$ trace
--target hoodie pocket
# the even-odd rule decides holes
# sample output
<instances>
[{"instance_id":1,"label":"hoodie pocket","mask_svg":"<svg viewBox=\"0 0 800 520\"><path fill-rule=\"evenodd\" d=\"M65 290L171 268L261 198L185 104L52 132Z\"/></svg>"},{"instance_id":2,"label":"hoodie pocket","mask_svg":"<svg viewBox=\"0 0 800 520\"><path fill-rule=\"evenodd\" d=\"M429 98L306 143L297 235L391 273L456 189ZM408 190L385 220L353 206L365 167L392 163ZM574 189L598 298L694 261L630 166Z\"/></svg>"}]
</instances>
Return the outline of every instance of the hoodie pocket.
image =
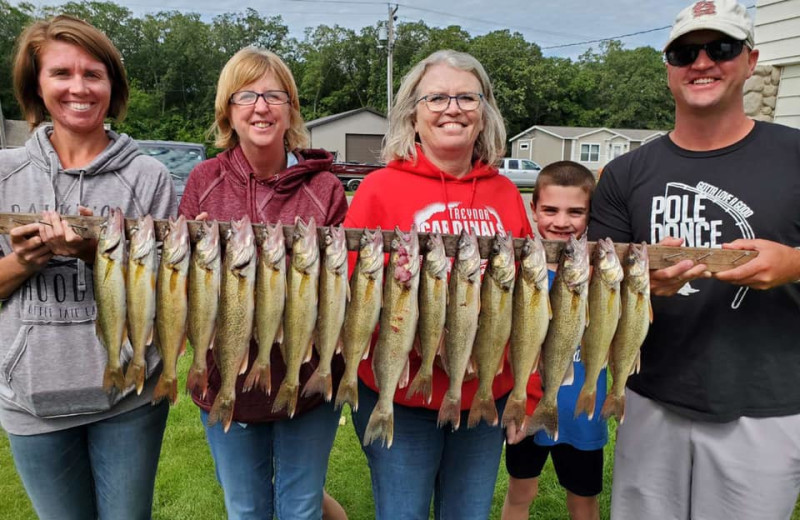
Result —
<instances>
[{"instance_id":1,"label":"hoodie pocket","mask_svg":"<svg viewBox=\"0 0 800 520\"><path fill-rule=\"evenodd\" d=\"M114 390L109 394L102 389L102 382L107 360L107 354L94 333L93 324L67 325L26 325L21 327L9 351L0 365L4 384L12 391L11 402L34 416L45 418L96 413L108 410L125 395L131 392L129 388L124 394ZM132 354L129 343L126 342L121 361L126 364Z\"/></svg>"}]
</instances>

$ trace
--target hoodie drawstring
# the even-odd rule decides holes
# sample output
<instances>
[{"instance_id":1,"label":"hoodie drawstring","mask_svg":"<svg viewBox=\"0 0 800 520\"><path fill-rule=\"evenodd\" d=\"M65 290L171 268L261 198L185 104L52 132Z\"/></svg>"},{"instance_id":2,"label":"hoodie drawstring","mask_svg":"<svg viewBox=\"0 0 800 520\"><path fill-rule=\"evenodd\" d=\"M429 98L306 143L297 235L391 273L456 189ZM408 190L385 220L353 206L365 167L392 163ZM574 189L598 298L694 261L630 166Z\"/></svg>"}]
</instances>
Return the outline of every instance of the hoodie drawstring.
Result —
<instances>
[{"instance_id":1,"label":"hoodie drawstring","mask_svg":"<svg viewBox=\"0 0 800 520\"><path fill-rule=\"evenodd\" d=\"M84 293L86 290L86 271L87 269L84 261L80 259L77 259L77 289L80 293ZM79 175L79 191L78 206L82 206L83 198L83 185L85 170L81 169Z\"/></svg>"}]
</instances>

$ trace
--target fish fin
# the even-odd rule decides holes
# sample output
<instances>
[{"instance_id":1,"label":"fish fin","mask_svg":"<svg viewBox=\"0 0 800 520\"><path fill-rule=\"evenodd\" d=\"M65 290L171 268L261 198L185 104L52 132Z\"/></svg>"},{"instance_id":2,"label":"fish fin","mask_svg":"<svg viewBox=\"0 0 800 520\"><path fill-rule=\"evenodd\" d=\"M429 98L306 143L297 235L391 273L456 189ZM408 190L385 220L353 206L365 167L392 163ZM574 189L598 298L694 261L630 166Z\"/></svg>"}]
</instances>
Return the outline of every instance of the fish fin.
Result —
<instances>
[{"instance_id":1,"label":"fish fin","mask_svg":"<svg viewBox=\"0 0 800 520\"><path fill-rule=\"evenodd\" d=\"M132 385L136 386L137 395L141 395L144 384L145 376L145 367L141 365L132 362L128 364L125 374L124 386L127 388Z\"/></svg>"},{"instance_id":2,"label":"fish fin","mask_svg":"<svg viewBox=\"0 0 800 520\"><path fill-rule=\"evenodd\" d=\"M249 353L245 352L242 359L240 363L238 374L239 375L245 374L247 372L249 365Z\"/></svg>"},{"instance_id":3,"label":"fish fin","mask_svg":"<svg viewBox=\"0 0 800 520\"><path fill-rule=\"evenodd\" d=\"M608 394L606 398L600 413L603 419L608 420L613 416L617 418L620 424L622 423L624 417L625 401L625 395L618 396L614 394Z\"/></svg>"},{"instance_id":4,"label":"fish fin","mask_svg":"<svg viewBox=\"0 0 800 520\"><path fill-rule=\"evenodd\" d=\"M216 425L217 423L221 423L225 434L229 431L232 421L235 402L235 399L223 398L218 394L213 403L208 416L207 422L209 427Z\"/></svg>"},{"instance_id":5,"label":"fish fin","mask_svg":"<svg viewBox=\"0 0 800 520\"><path fill-rule=\"evenodd\" d=\"M381 440L381 445L387 448L391 448L393 440L393 429L394 425L393 406L390 402L387 411L379 404L374 408L370 416L369 421L364 434L363 442L363 446L368 446L377 440Z\"/></svg>"},{"instance_id":6,"label":"fish fin","mask_svg":"<svg viewBox=\"0 0 800 520\"><path fill-rule=\"evenodd\" d=\"M126 387L125 384L125 379L122 371L122 367L112 368L107 366L104 373L103 380L103 388L107 393L111 393L112 389L115 388L119 390L119 392L123 392Z\"/></svg>"},{"instance_id":7,"label":"fish fin","mask_svg":"<svg viewBox=\"0 0 800 520\"><path fill-rule=\"evenodd\" d=\"M341 354L343 351L343 343L342 334L340 333L336 343L335 354Z\"/></svg>"},{"instance_id":8,"label":"fish fin","mask_svg":"<svg viewBox=\"0 0 800 520\"><path fill-rule=\"evenodd\" d=\"M432 397L432 373L425 370L421 366L414 378L406 394L406 399L410 400L415 395L418 393L422 394L423 398L427 404L430 404Z\"/></svg>"},{"instance_id":9,"label":"fish fin","mask_svg":"<svg viewBox=\"0 0 800 520\"><path fill-rule=\"evenodd\" d=\"M503 428L507 428L512 423L521 429L524 422L525 417L527 396L522 399L516 399L509 397L503 414L501 423Z\"/></svg>"},{"instance_id":10,"label":"fish fin","mask_svg":"<svg viewBox=\"0 0 800 520\"><path fill-rule=\"evenodd\" d=\"M290 384L284 379L279 389L272 407L272 412L275 413L279 412L285 408L290 419L295 413L298 395L298 385Z\"/></svg>"},{"instance_id":11,"label":"fish fin","mask_svg":"<svg viewBox=\"0 0 800 520\"><path fill-rule=\"evenodd\" d=\"M595 410L596 392L590 390L584 385L579 394L575 407L574 418L577 419L582 413L586 414L589 420L593 419Z\"/></svg>"},{"instance_id":12,"label":"fish fin","mask_svg":"<svg viewBox=\"0 0 800 520\"><path fill-rule=\"evenodd\" d=\"M363 351L363 354L361 358L362 361L367 359L369 357L370 351L369 345L368 343L366 347Z\"/></svg>"},{"instance_id":13,"label":"fish fin","mask_svg":"<svg viewBox=\"0 0 800 520\"><path fill-rule=\"evenodd\" d=\"M588 298L585 299L584 308L585 324L584 328L588 328L589 327L590 319L590 314Z\"/></svg>"},{"instance_id":14,"label":"fish fin","mask_svg":"<svg viewBox=\"0 0 800 520\"><path fill-rule=\"evenodd\" d=\"M176 357L180 357L185 353L187 346L187 337L185 333L184 333L178 352L178 356Z\"/></svg>"},{"instance_id":15,"label":"fish fin","mask_svg":"<svg viewBox=\"0 0 800 520\"><path fill-rule=\"evenodd\" d=\"M553 312L551 303L549 297L547 299L548 313L549 317L549 321L552 321L553 316Z\"/></svg>"},{"instance_id":16,"label":"fish fin","mask_svg":"<svg viewBox=\"0 0 800 520\"><path fill-rule=\"evenodd\" d=\"M505 363L506 357L506 353L504 352L503 356L501 356L500 360L499 360L497 369L495 374L495 378L496 377L502 374L504 370Z\"/></svg>"},{"instance_id":17,"label":"fish fin","mask_svg":"<svg viewBox=\"0 0 800 520\"><path fill-rule=\"evenodd\" d=\"M444 330L443 330L438 340L437 344L436 355L443 356L445 349L445 339Z\"/></svg>"},{"instance_id":18,"label":"fish fin","mask_svg":"<svg viewBox=\"0 0 800 520\"><path fill-rule=\"evenodd\" d=\"M483 399L473 398L473 400L468 417L468 428L473 428L479 424L481 420L485 420L490 426L496 426L498 423L498 412L494 400L490 394L489 398Z\"/></svg>"},{"instance_id":19,"label":"fish fin","mask_svg":"<svg viewBox=\"0 0 800 520\"><path fill-rule=\"evenodd\" d=\"M186 388L187 392L191 393L196 390L200 393L201 397L205 398L208 386L208 377L207 370L201 367L197 367L193 365L190 369L187 375L187 379Z\"/></svg>"},{"instance_id":20,"label":"fish fin","mask_svg":"<svg viewBox=\"0 0 800 520\"><path fill-rule=\"evenodd\" d=\"M152 404L156 404L165 398L169 399L171 405L176 404L178 400L177 383L177 379L165 378L163 371L156 384L156 386L153 392L152 400Z\"/></svg>"},{"instance_id":21,"label":"fish fin","mask_svg":"<svg viewBox=\"0 0 800 520\"><path fill-rule=\"evenodd\" d=\"M640 373L641 363L641 351L638 351L637 354L635 362L631 372L631 375Z\"/></svg>"},{"instance_id":22,"label":"fish fin","mask_svg":"<svg viewBox=\"0 0 800 520\"><path fill-rule=\"evenodd\" d=\"M357 382L345 382L343 379L340 383L335 401L335 409L338 410L342 408L345 402L349 404L353 412L357 411L358 407L358 397Z\"/></svg>"},{"instance_id":23,"label":"fish fin","mask_svg":"<svg viewBox=\"0 0 800 520\"><path fill-rule=\"evenodd\" d=\"M477 373L477 365L473 357L471 356L470 355L469 361L466 368L466 373L464 374L468 377L472 376Z\"/></svg>"},{"instance_id":24,"label":"fish fin","mask_svg":"<svg viewBox=\"0 0 800 520\"><path fill-rule=\"evenodd\" d=\"M154 343L154 331L155 327L151 327L148 337L146 341L146 345L150 345Z\"/></svg>"},{"instance_id":25,"label":"fish fin","mask_svg":"<svg viewBox=\"0 0 800 520\"><path fill-rule=\"evenodd\" d=\"M563 379L560 386L572 385L574 381L574 364L571 362L568 367Z\"/></svg>"},{"instance_id":26,"label":"fish fin","mask_svg":"<svg viewBox=\"0 0 800 520\"><path fill-rule=\"evenodd\" d=\"M541 352L537 354L537 355L533 362L531 371L530 375L532 375L536 373L539 369L540 362L541 356Z\"/></svg>"},{"instance_id":27,"label":"fish fin","mask_svg":"<svg viewBox=\"0 0 800 520\"><path fill-rule=\"evenodd\" d=\"M399 390L408 386L410 377L410 361L407 357L402 371L398 385Z\"/></svg>"},{"instance_id":28,"label":"fish fin","mask_svg":"<svg viewBox=\"0 0 800 520\"><path fill-rule=\"evenodd\" d=\"M650 299L648 297L647 304L648 302L649 316L649 322L652 323L654 318L653 311L652 303Z\"/></svg>"},{"instance_id":29,"label":"fish fin","mask_svg":"<svg viewBox=\"0 0 800 520\"><path fill-rule=\"evenodd\" d=\"M558 410L556 404L547 404L543 401L540 401L533 414L530 418L526 426L526 435L532 435L543 429L547 435L556 442L558 438Z\"/></svg>"},{"instance_id":30,"label":"fish fin","mask_svg":"<svg viewBox=\"0 0 800 520\"><path fill-rule=\"evenodd\" d=\"M346 284L346 300L348 304L351 300L351 294L350 283Z\"/></svg>"},{"instance_id":31,"label":"fish fin","mask_svg":"<svg viewBox=\"0 0 800 520\"><path fill-rule=\"evenodd\" d=\"M304 387L301 394L304 397L309 397L316 394L320 394L325 397L326 402L330 402L332 397L332 377L330 373L325 375L321 373L318 366L309 378Z\"/></svg>"},{"instance_id":32,"label":"fish fin","mask_svg":"<svg viewBox=\"0 0 800 520\"><path fill-rule=\"evenodd\" d=\"M312 358L313 349L316 342L310 341L307 348L306 353L303 360L303 364L309 362Z\"/></svg>"},{"instance_id":33,"label":"fish fin","mask_svg":"<svg viewBox=\"0 0 800 520\"><path fill-rule=\"evenodd\" d=\"M102 329L100 325L100 320L96 318L94 324L95 322L95 332L98 339L103 347L107 349L106 345L105 344L104 337Z\"/></svg>"},{"instance_id":34,"label":"fish fin","mask_svg":"<svg viewBox=\"0 0 800 520\"><path fill-rule=\"evenodd\" d=\"M437 427L443 427L448 423L452 425L452 431L458 430L460 423L461 409L460 411L461 401L460 396L458 399L454 399L445 394L445 396L440 407L440 408L437 420Z\"/></svg>"},{"instance_id":35,"label":"fish fin","mask_svg":"<svg viewBox=\"0 0 800 520\"><path fill-rule=\"evenodd\" d=\"M283 323L281 323L276 334L276 336L274 340L274 343L281 345L283 344L284 336L284 330Z\"/></svg>"}]
</instances>

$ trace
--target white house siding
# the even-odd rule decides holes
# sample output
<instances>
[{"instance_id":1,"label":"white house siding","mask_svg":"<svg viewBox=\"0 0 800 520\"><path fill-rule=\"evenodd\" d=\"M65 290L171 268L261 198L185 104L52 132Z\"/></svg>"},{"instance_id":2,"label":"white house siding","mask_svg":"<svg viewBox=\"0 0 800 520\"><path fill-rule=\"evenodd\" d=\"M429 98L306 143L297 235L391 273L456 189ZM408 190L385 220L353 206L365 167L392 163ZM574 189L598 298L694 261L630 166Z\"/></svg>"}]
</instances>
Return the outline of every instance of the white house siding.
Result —
<instances>
[{"instance_id":1,"label":"white house siding","mask_svg":"<svg viewBox=\"0 0 800 520\"><path fill-rule=\"evenodd\" d=\"M310 129L312 148L322 148L337 154L337 160L346 161L346 146L347 134L376 135L384 136L388 129L388 123L386 119L371 112L365 111L320 125Z\"/></svg>"},{"instance_id":2,"label":"white house siding","mask_svg":"<svg viewBox=\"0 0 800 520\"><path fill-rule=\"evenodd\" d=\"M800 128L800 63L789 65L782 67L782 75L776 103L774 122L797 128Z\"/></svg>"},{"instance_id":3,"label":"white house siding","mask_svg":"<svg viewBox=\"0 0 800 520\"><path fill-rule=\"evenodd\" d=\"M596 170L606 164L609 160L609 144L612 142L617 142L620 136L614 133L606 131L599 131L582 136L575 140L572 148L570 160L578 162L592 170ZM596 161L585 161L581 160L581 151L584 145L598 145L599 151Z\"/></svg>"},{"instance_id":4,"label":"white house siding","mask_svg":"<svg viewBox=\"0 0 800 520\"><path fill-rule=\"evenodd\" d=\"M771 65L780 69L780 79L773 118L774 122L800 128L800 0L758 0L756 7L755 22L755 43L760 52L758 65Z\"/></svg>"}]
</instances>

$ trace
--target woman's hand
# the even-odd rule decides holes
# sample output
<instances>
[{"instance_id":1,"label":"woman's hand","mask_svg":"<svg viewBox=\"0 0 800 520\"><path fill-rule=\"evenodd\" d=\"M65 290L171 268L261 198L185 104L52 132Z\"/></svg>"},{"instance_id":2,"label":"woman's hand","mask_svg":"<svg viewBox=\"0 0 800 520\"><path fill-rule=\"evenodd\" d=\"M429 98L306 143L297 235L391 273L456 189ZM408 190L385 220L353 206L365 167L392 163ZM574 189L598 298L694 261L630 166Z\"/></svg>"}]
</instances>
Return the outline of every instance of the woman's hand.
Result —
<instances>
[{"instance_id":1,"label":"woman's hand","mask_svg":"<svg viewBox=\"0 0 800 520\"><path fill-rule=\"evenodd\" d=\"M39 223L39 235L42 241L54 255L78 258L88 263L93 262L97 245L97 241L93 239L86 239L75 233L70 224L63 220L57 212L45 210L42 214L42 223ZM79 214L83 216L92 216L93 212L88 208L79 206Z\"/></svg>"},{"instance_id":2,"label":"woman's hand","mask_svg":"<svg viewBox=\"0 0 800 520\"><path fill-rule=\"evenodd\" d=\"M34 272L39 270L46 265L53 254L49 247L44 243L39 234L40 224L32 223L11 229L9 234L11 243L12 250L19 265L27 272Z\"/></svg>"}]
</instances>

